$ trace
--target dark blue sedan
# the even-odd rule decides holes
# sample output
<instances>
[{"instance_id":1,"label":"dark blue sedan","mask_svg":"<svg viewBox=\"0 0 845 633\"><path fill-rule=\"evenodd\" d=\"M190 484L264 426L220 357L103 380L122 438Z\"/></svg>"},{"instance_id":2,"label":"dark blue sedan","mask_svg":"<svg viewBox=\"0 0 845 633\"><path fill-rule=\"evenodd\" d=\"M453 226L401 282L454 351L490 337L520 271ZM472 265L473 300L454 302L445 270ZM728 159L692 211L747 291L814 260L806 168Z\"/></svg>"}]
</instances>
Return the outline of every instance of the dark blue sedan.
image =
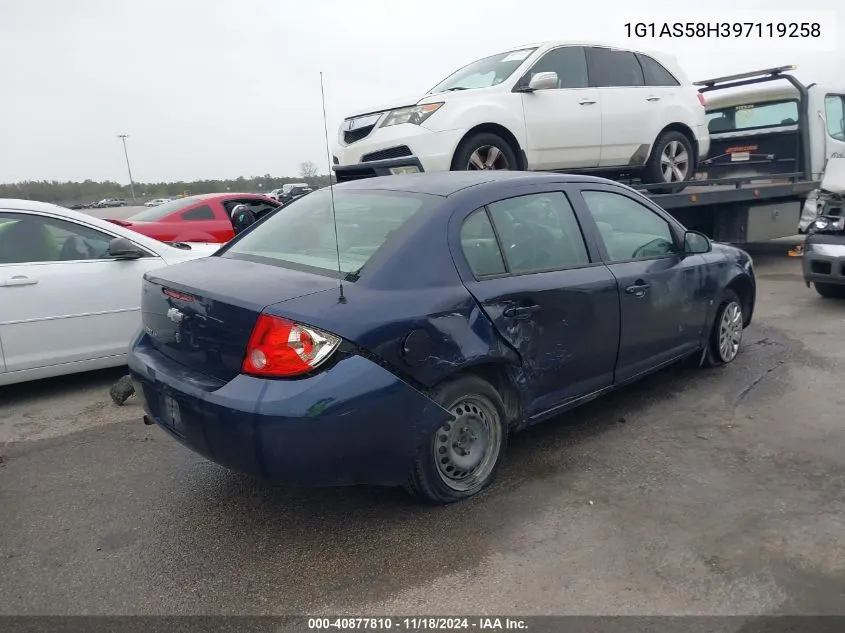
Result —
<instances>
[{"instance_id":1,"label":"dark blue sedan","mask_svg":"<svg viewBox=\"0 0 845 633\"><path fill-rule=\"evenodd\" d=\"M346 183L312 193L243 232L213 256L147 273L143 285L143 330L133 342L129 366L150 419L194 451L222 465L275 482L306 485L397 484L434 503L448 503L474 495L491 483L503 459L510 433L550 417L683 358L701 366L733 362L756 303L752 261L746 252L686 230L653 202L624 185L597 178L495 171L476 171L393 176Z\"/></svg>"}]
</instances>

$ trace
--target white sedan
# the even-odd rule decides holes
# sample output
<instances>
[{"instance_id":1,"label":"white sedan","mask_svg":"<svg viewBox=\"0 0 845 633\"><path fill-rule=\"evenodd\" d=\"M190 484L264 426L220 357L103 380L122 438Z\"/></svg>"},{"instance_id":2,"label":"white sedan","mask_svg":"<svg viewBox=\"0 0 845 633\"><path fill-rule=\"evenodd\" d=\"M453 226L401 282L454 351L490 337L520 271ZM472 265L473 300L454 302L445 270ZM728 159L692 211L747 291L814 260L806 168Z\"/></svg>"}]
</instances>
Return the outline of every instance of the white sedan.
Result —
<instances>
[{"instance_id":1,"label":"white sedan","mask_svg":"<svg viewBox=\"0 0 845 633\"><path fill-rule=\"evenodd\" d=\"M156 268L209 255L222 245L199 243L170 245L102 220L52 204L24 200L0 199L0 386L8 384L125 364L129 342L140 326L141 279L144 273Z\"/></svg>"},{"instance_id":2,"label":"white sedan","mask_svg":"<svg viewBox=\"0 0 845 633\"><path fill-rule=\"evenodd\" d=\"M157 198L159 199L154 199L147 202L145 206L149 207L153 207L161 205L173 200L170 198Z\"/></svg>"}]
</instances>

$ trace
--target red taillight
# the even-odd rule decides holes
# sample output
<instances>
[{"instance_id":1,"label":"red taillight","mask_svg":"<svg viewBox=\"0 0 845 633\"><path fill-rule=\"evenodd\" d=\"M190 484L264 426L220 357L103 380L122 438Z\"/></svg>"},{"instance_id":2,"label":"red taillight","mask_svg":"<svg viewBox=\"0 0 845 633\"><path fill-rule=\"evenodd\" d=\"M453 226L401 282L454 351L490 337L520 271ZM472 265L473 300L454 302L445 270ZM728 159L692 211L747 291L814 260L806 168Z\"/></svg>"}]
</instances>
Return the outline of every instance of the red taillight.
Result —
<instances>
[{"instance_id":1,"label":"red taillight","mask_svg":"<svg viewBox=\"0 0 845 633\"><path fill-rule=\"evenodd\" d=\"M701 105L701 106L706 108L706 100L703 94L699 92L697 95L699 101Z\"/></svg>"},{"instance_id":2,"label":"red taillight","mask_svg":"<svg viewBox=\"0 0 845 633\"><path fill-rule=\"evenodd\" d=\"M163 293L168 296L174 299L186 302L193 302L195 298L191 295L178 291L168 288L163 288Z\"/></svg>"},{"instance_id":3,"label":"red taillight","mask_svg":"<svg viewBox=\"0 0 845 633\"><path fill-rule=\"evenodd\" d=\"M242 365L243 373L257 376L290 377L310 372L326 360L336 350L340 343L340 338L318 329L266 314L261 314L254 327L247 346L245 358Z\"/></svg>"}]
</instances>

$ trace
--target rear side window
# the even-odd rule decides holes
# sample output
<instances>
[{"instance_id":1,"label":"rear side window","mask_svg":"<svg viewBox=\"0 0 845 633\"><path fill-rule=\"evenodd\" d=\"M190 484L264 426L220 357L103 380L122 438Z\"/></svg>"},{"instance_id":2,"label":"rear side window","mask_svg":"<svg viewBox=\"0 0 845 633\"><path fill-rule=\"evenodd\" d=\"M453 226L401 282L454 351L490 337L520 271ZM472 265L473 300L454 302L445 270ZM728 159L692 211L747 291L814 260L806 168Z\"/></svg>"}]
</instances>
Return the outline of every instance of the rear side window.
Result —
<instances>
[{"instance_id":1,"label":"rear side window","mask_svg":"<svg viewBox=\"0 0 845 633\"><path fill-rule=\"evenodd\" d=\"M680 85L676 78L663 66L651 57L641 54L637 54L636 56L642 68L646 85L651 86L676 86Z\"/></svg>"},{"instance_id":2,"label":"rear side window","mask_svg":"<svg viewBox=\"0 0 845 633\"><path fill-rule=\"evenodd\" d=\"M825 100L825 115L827 130L829 135L836 140L845 141L845 96L839 95L826 95Z\"/></svg>"},{"instance_id":3,"label":"rear side window","mask_svg":"<svg viewBox=\"0 0 845 633\"><path fill-rule=\"evenodd\" d=\"M585 265L590 263L585 242L573 210L565 194L557 192L516 197L487 205L501 242L508 271L515 274L571 268Z\"/></svg>"},{"instance_id":4,"label":"rear side window","mask_svg":"<svg viewBox=\"0 0 845 633\"><path fill-rule=\"evenodd\" d=\"M484 209L480 209L474 212L464 223L461 230L461 248L474 275L478 277L505 273L506 271L501 252L492 226Z\"/></svg>"},{"instance_id":5,"label":"rear side window","mask_svg":"<svg viewBox=\"0 0 845 633\"><path fill-rule=\"evenodd\" d=\"M612 87L643 86L645 82L642 68L633 52L594 47L589 47L587 51L587 62L591 87Z\"/></svg>"},{"instance_id":6,"label":"rear side window","mask_svg":"<svg viewBox=\"0 0 845 633\"><path fill-rule=\"evenodd\" d=\"M742 104L735 106L708 111L706 117L709 133L719 133L793 125L797 124L799 115L797 100L754 104Z\"/></svg>"},{"instance_id":7,"label":"rear side window","mask_svg":"<svg viewBox=\"0 0 845 633\"><path fill-rule=\"evenodd\" d=\"M210 206L206 205L204 205L188 210L181 215L181 219L189 221L204 220L211 220L215 219L214 213Z\"/></svg>"},{"instance_id":8,"label":"rear side window","mask_svg":"<svg viewBox=\"0 0 845 633\"><path fill-rule=\"evenodd\" d=\"M587 66L585 52L583 47L574 47L570 46L553 49L547 53L533 66L520 83L527 86L533 76L538 73L545 72L555 72L558 77L558 88L583 88L588 86L587 73Z\"/></svg>"},{"instance_id":9,"label":"rear side window","mask_svg":"<svg viewBox=\"0 0 845 633\"><path fill-rule=\"evenodd\" d=\"M390 191L334 191L334 213L333 215L331 191L326 189L303 196L262 222L223 252L222 257L246 259L280 266L337 274L339 250L340 268L345 275L357 275L368 261L401 229L415 216L439 204L441 197ZM335 230L334 214L336 217L337 241Z\"/></svg>"}]
</instances>

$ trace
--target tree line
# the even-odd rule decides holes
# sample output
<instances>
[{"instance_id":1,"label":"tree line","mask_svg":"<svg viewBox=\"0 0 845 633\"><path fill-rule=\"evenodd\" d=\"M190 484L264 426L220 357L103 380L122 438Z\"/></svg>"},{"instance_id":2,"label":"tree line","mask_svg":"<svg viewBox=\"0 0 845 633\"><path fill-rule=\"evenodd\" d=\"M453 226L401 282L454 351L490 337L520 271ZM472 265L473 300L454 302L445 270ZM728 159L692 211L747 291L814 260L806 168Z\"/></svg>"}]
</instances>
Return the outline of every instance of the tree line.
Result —
<instances>
[{"instance_id":1,"label":"tree line","mask_svg":"<svg viewBox=\"0 0 845 633\"><path fill-rule=\"evenodd\" d=\"M301 164L299 177L274 177L269 174L259 177L240 177L233 179L184 181L149 183L133 183L136 200L140 203L153 198L171 197L209 193L267 193L282 186L287 183L306 182L315 189L329 185L330 177L319 175L311 162ZM94 202L109 197L125 198L128 204L132 204L131 185L108 181L86 180L82 182L45 181L26 181L0 185L0 198L18 198L42 201L66 206Z\"/></svg>"}]
</instances>

